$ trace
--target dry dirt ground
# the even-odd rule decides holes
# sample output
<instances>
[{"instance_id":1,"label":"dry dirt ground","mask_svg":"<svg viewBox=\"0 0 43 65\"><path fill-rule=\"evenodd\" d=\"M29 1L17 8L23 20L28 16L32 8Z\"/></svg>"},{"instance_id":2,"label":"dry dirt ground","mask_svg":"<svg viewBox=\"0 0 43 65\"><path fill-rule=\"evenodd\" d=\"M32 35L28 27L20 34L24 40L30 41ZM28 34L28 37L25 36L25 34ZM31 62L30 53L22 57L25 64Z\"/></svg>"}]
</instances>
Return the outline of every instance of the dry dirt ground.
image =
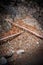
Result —
<instances>
[{"instance_id":1,"label":"dry dirt ground","mask_svg":"<svg viewBox=\"0 0 43 65\"><path fill-rule=\"evenodd\" d=\"M10 29L11 31L10 32L10 33L7 33L10 34L11 32L12 35L13 32L17 33L15 31L16 31L19 32L19 30L24 32L20 35L18 36L17 36L10 41L7 41L9 42L2 44L4 45L0 45L0 55L1 55L5 56L6 53L6 57L6 58L8 62L9 65L39 65L40 64L41 65L43 62L43 39L41 39L34 35L29 32L23 30L19 28L19 29L15 27L13 28L12 29L12 30L11 29L11 28ZM13 7L11 6L7 7L6 9L8 13L6 14L8 15L4 15L5 17L3 18L9 18L10 19L11 18L15 21L18 19L23 19L25 23L30 25L33 26L34 26L38 29L42 31L43 31L43 8L39 7L36 3L34 4L33 5L31 1L28 5L22 4L16 4L18 5ZM32 17L28 19L24 19L25 15L26 16ZM7 53L8 55L9 56L11 53L11 57L8 57L7 57ZM10 23L10 27L13 27L12 26ZM4 28L5 33L6 31L5 30L7 29ZM0 27L0 32L1 30L1 25ZM13 22L15 23L17 22ZM13 29L14 31L13 31L12 31ZM8 25L9 27L9 24ZM3 31L3 28L2 29Z\"/></svg>"}]
</instances>

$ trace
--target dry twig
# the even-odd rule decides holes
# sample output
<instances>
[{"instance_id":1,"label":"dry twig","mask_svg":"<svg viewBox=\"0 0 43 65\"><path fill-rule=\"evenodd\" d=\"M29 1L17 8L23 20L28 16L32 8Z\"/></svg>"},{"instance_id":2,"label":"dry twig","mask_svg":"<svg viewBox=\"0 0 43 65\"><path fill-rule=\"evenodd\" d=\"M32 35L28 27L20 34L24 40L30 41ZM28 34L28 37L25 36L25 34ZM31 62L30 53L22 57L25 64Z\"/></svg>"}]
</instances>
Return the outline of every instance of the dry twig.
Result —
<instances>
[{"instance_id":1,"label":"dry twig","mask_svg":"<svg viewBox=\"0 0 43 65\"><path fill-rule=\"evenodd\" d=\"M23 31L20 32L15 34L10 35L0 39L0 42L9 40L9 38L13 38L18 36L19 35L23 33Z\"/></svg>"},{"instance_id":2,"label":"dry twig","mask_svg":"<svg viewBox=\"0 0 43 65\"><path fill-rule=\"evenodd\" d=\"M13 25L15 25L15 26L20 28L31 33L40 38L43 39L43 32L30 25L28 25L21 20L17 20L18 23L13 23L12 20L7 19L5 19Z\"/></svg>"}]
</instances>

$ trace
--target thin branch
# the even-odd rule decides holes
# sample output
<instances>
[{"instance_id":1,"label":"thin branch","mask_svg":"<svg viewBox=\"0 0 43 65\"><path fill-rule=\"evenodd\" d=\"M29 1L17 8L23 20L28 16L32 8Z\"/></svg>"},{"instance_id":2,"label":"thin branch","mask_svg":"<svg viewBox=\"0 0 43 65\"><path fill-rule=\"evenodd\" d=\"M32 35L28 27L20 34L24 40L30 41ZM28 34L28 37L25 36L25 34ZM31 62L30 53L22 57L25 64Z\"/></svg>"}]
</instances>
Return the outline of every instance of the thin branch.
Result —
<instances>
[{"instance_id":1,"label":"thin branch","mask_svg":"<svg viewBox=\"0 0 43 65\"><path fill-rule=\"evenodd\" d=\"M22 29L29 32L42 39L43 39L43 32L37 29L30 25L28 25L21 20L19 20L17 21L22 23L21 24L19 23L13 23L11 18L11 20L7 19L6 18L7 22L9 22L13 25L20 28L21 29Z\"/></svg>"},{"instance_id":2,"label":"thin branch","mask_svg":"<svg viewBox=\"0 0 43 65\"><path fill-rule=\"evenodd\" d=\"M0 42L5 40L9 40L7 39L15 37L23 33L23 31L20 32L15 34L13 34L8 36L0 39Z\"/></svg>"}]
</instances>

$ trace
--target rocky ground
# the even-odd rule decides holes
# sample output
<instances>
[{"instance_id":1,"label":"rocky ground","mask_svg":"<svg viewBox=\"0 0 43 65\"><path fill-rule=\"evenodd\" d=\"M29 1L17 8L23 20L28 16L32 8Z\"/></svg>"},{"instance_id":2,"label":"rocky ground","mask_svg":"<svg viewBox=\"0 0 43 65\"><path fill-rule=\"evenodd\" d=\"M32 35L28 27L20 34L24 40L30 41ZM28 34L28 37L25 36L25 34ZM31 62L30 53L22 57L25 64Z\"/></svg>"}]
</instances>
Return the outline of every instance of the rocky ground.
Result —
<instances>
[{"instance_id":1,"label":"rocky ground","mask_svg":"<svg viewBox=\"0 0 43 65\"><path fill-rule=\"evenodd\" d=\"M23 33L9 42L7 42L7 43L0 46L1 50L0 48L0 51L3 51L5 52L2 52L0 54L4 55L6 52L7 51L9 51L6 53L10 53L8 52L12 51L10 52L14 54L13 55L11 54L13 56L6 58L8 62L9 65L13 65L11 64L16 65L39 65L40 64L41 65L43 62L43 40L39 38L34 35L33 35L30 33L26 31L23 32ZM27 16L32 17L26 20L24 20L26 23L32 26L34 26L38 29L42 31L43 31L43 8L42 7L38 7L40 6L35 2L34 4L31 0L29 3L25 2L27 3L22 2L24 3L18 3L20 4L16 3L18 4L11 6L13 5L9 5L9 8L7 5L5 9L7 10L6 11L3 15L3 17L2 14L0 14L2 17L3 18L1 19L0 20L2 20L3 23L3 20L2 19L8 18L10 19L11 18L15 21L18 19L22 19ZM10 30L12 26L10 23L6 23L6 26L5 24L1 25L3 24L0 22L0 31L2 32L6 32ZM3 28L2 28L3 27L4 27L4 31ZM6 51L5 51L4 51L5 49L6 49ZM7 29L6 27L7 25ZM10 25L10 29L9 27ZM2 26L1 28L1 26L2 25Z\"/></svg>"}]
</instances>

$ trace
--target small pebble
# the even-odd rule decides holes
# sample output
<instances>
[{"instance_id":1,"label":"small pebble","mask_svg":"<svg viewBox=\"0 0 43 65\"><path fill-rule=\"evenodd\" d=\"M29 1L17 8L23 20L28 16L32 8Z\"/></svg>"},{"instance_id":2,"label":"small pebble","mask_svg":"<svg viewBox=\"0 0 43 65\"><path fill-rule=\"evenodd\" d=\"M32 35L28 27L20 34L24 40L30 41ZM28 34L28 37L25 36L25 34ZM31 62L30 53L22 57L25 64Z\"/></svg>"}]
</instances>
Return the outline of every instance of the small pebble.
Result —
<instances>
[{"instance_id":1,"label":"small pebble","mask_svg":"<svg viewBox=\"0 0 43 65\"><path fill-rule=\"evenodd\" d=\"M39 42L36 43L39 45Z\"/></svg>"},{"instance_id":2,"label":"small pebble","mask_svg":"<svg viewBox=\"0 0 43 65\"><path fill-rule=\"evenodd\" d=\"M5 57L1 57L0 60L0 65L4 65L8 62L7 61Z\"/></svg>"},{"instance_id":3,"label":"small pebble","mask_svg":"<svg viewBox=\"0 0 43 65\"><path fill-rule=\"evenodd\" d=\"M19 50L15 53L20 54L24 53L24 50Z\"/></svg>"}]
</instances>

